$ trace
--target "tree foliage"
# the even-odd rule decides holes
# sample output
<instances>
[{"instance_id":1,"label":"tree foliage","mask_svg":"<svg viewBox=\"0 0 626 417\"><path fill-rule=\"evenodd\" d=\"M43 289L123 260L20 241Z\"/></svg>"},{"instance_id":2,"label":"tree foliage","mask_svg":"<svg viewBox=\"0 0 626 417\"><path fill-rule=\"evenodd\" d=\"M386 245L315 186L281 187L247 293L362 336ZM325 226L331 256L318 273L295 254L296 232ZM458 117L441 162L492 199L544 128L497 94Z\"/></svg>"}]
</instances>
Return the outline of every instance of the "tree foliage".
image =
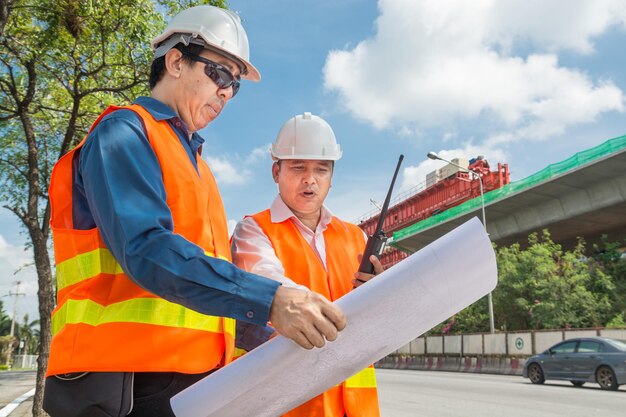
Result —
<instances>
[{"instance_id":1,"label":"tree foliage","mask_svg":"<svg viewBox=\"0 0 626 417\"><path fill-rule=\"evenodd\" d=\"M163 29L166 16L192 5L207 3L224 6L224 1L106 0L3 0L0 4L0 203L20 220L27 233L33 252L39 287L39 310L41 326L38 377L33 409L34 417L45 415L41 409L43 378L47 363L50 339L50 317L54 304L54 290L49 251L50 235L49 231L50 207L47 193L51 169L56 161L82 139L96 116L110 104L126 104L139 95L148 93L147 83L151 53L149 41Z\"/></svg>"},{"instance_id":2,"label":"tree foliage","mask_svg":"<svg viewBox=\"0 0 626 417\"><path fill-rule=\"evenodd\" d=\"M619 252L620 243L609 243L605 236L602 245L594 245L591 250L592 255L586 257L587 249L584 240L580 239L576 247L568 251L552 240L548 231L544 230L541 235L530 234L526 248L522 249L520 243L495 249L499 276L498 285L493 292L495 327L500 330L556 329L560 328L619 327L626 317L626 261ZM448 332L458 333L483 332L489 329L488 305L485 297L462 311L446 322L433 329L433 333Z\"/></svg>"},{"instance_id":3,"label":"tree foliage","mask_svg":"<svg viewBox=\"0 0 626 417\"><path fill-rule=\"evenodd\" d=\"M17 353L25 355L29 355L36 354L38 350L40 332L39 328L40 320L29 321L28 314L24 315L22 324L17 321L13 322L12 318L2 311L2 303L0 303L0 352L4 352L0 356L0 364L6 364L10 362L10 357ZM17 350L21 342L23 342L22 350ZM13 328L14 337L10 337L11 331L11 326Z\"/></svg>"},{"instance_id":4,"label":"tree foliage","mask_svg":"<svg viewBox=\"0 0 626 417\"><path fill-rule=\"evenodd\" d=\"M610 297L613 308L613 315L612 322L623 323L626 319L626 261L623 254L618 250L624 245L617 242L609 242L607 236L602 236L602 243L593 245L593 253L590 259L590 264L592 268L597 269L609 276L612 277L615 288Z\"/></svg>"},{"instance_id":5,"label":"tree foliage","mask_svg":"<svg viewBox=\"0 0 626 417\"><path fill-rule=\"evenodd\" d=\"M592 268L584 253L585 248L584 241L580 240L572 251L563 251L561 246L552 241L548 232L544 231L540 239L535 233L529 237L529 248L521 251L518 244L498 250L499 286L495 294L496 316L513 329L531 329L575 327L579 328L603 326L608 322L611 311L610 295L614 288L613 279L597 268Z\"/></svg>"}]
</instances>

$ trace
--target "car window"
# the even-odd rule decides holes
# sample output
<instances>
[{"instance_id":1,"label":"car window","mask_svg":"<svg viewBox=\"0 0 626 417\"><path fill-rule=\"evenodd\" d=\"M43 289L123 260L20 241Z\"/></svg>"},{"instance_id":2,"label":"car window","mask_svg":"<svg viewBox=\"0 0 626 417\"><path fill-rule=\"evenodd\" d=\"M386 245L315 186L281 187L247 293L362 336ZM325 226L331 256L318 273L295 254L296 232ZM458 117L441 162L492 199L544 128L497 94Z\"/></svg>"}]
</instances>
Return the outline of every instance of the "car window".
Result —
<instances>
[{"instance_id":1,"label":"car window","mask_svg":"<svg viewBox=\"0 0 626 417\"><path fill-rule=\"evenodd\" d=\"M576 347L577 341L572 341L570 342L565 342L551 348L551 352L554 353L558 354L567 353L572 353L574 352Z\"/></svg>"},{"instance_id":2,"label":"car window","mask_svg":"<svg viewBox=\"0 0 626 417\"><path fill-rule=\"evenodd\" d=\"M602 352L603 350L603 346L601 343L593 341L581 341L579 344L578 348L578 352L581 353L585 353Z\"/></svg>"},{"instance_id":3,"label":"car window","mask_svg":"<svg viewBox=\"0 0 626 417\"><path fill-rule=\"evenodd\" d=\"M626 342L625 340L613 339L609 339L608 342L619 349L619 350L626 351Z\"/></svg>"}]
</instances>

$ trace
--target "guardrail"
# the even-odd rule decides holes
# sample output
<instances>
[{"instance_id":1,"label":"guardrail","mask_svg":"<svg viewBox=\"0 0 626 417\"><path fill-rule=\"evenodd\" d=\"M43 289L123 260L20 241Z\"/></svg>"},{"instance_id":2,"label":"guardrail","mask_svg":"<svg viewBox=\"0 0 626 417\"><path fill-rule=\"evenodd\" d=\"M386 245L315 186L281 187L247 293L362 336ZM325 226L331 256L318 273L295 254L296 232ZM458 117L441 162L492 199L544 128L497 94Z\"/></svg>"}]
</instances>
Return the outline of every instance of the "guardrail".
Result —
<instances>
[{"instance_id":1,"label":"guardrail","mask_svg":"<svg viewBox=\"0 0 626 417\"><path fill-rule=\"evenodd\" d=\"M436 355L465 357L466 356L505 356L526 357L542 352L554 344L570 338L579 337L602 336L626 340L626 328L616 329L595 328L593 329L577 329L543 330L511 332L506 332L454 335L442 335L419 337L396 351L391 355L416 355L429 356Z\"/></svg>"},{"instance_id":2,"label":"guardrail","mask_svg":"<svg viewBox=\"0 0 626 417\"><path fill-rule=\"evenodd\" d=\"M14 355L12 363L12 369L37 369L37 361L38 355Z\"/></svg>"},{"instance_id":3,"label":"guardrail","mask_svg":"<svg viewBox=\"0 0 626 417\"><path fill-rule=\"evenodd\" d=\"M616 329L596 328L592 329L573 329L529 331L454 335L443 335L420 337L377 362L376 368L427 370L521 375L525 362L528 357L542 352L560 341L576 337L600 336L626 340L626 328Z\"/></svg>"}]
</instances>

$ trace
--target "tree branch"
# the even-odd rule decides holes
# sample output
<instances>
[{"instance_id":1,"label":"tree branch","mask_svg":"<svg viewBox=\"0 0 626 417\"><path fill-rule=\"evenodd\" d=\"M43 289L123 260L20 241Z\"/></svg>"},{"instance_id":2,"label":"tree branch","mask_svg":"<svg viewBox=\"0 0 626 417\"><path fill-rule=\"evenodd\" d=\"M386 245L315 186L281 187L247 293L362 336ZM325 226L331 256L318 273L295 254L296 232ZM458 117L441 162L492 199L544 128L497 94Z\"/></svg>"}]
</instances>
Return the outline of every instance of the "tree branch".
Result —
<instances>
[{"instance_id":1,"label":"tree branch","mask_svg":"<svg viewBox=\"0 0 626 417\"><path fill-rule=\"evenodd\" d=\"M4 163L10 166L22 176L26 179L28 179L28 174L23 171L22 170L19 165L17 165L13 162L3 158L1 160L0 158L0 163Z\"/></svg>"},{"instance_id":2,"label":"tree branch","mask_svg":"<svg viewBox=\"0 0 626 417\"><path fill-rule=\"evenodd\" d=\"M121 86L113 88L111 87L103 87L86 90L80 96L84 97L94 93L103 92L116 93L120 93L128 89L136 86L144 82L144 80L136 79L131 83Z\"/></svg>"},{"instance_id":3,"label":"tree branch","mask_svg":"<svg viewBox=\"0 0 626 417\"><path fill-rule=\"evenodd\" d=\"M4 28L8 20L12 10L13 6L14 0L2 0L4 1L0 1L0 34L1 36L4 32Z\"/></svg>"},{"instance_id":4,"label":"tree branch","mask_svg":"<svg viewBox=\"0 0 626 417\"><path fill-rule=\"evenodd\" d=\"M0 116L0 122L1 122L13 119L17 117L17 113L13 113L6 116ZM4 108L0 106L0 109L4 110Z\"/></svg>"},{"instance_id":5,"label":"tree branch","mask_svg":"<svg viewBox=\"0 0 626 417\"><path fill-rule=\"evenodd\" d=\"M7 205L3 205L3 207L9 210L15 214L22 222L25 225L27 225L27 221L26 214L18 207L12 207Z\"/></svg>"},{"instance_id":6,"label":"tree branch","mask_svg":"<svg viewBox=\"0 0 626 417\"><path fill-rule=\"evenodd\" d=\"M51 214L51 206L50 201L48 196L46 196L47 200L46 206L41 226L42 233L45 237L47 240L49 233L50 222Z\"/></svg>"}]
</instances>

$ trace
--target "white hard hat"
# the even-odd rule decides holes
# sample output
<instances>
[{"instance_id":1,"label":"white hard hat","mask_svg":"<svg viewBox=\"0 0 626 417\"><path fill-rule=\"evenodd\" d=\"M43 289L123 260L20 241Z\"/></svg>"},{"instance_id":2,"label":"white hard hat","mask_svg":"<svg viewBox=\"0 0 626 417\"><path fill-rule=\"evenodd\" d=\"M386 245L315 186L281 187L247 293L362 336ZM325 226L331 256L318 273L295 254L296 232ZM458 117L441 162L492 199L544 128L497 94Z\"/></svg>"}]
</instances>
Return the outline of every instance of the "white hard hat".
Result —
<instances>
[{"instance_id":1,"label":"white hard hat","mask_svg":"<svg viewBox=\"0 0 626 417\"><path fill-rule=\"evenodd\" d=\"M254 81L260 81L260 75L258 71L249 61L249 45L247 36L238 15L228 10L208 5L201 5L184 10L172 18L165 31L152 40L151 44L154 51L154 59L164 56L169 50L179 43L187 44L192 43L202 45L236 61L242 68L242 78Z\"/></svg>"},{"instance_id":2,"label":"white hard hat","mask_svg":"<svg viewBox=\"0 0 626 417\"><path fill-rule=\"evenodd\" d=\"M271 148L271 154L274 159L330 160L335 161L341 158L342 152L337 142L333 131L329 124L320 117L313 115L309 112L290 118L282 127L274 143Z\"/></svg>"}]
</instances>

